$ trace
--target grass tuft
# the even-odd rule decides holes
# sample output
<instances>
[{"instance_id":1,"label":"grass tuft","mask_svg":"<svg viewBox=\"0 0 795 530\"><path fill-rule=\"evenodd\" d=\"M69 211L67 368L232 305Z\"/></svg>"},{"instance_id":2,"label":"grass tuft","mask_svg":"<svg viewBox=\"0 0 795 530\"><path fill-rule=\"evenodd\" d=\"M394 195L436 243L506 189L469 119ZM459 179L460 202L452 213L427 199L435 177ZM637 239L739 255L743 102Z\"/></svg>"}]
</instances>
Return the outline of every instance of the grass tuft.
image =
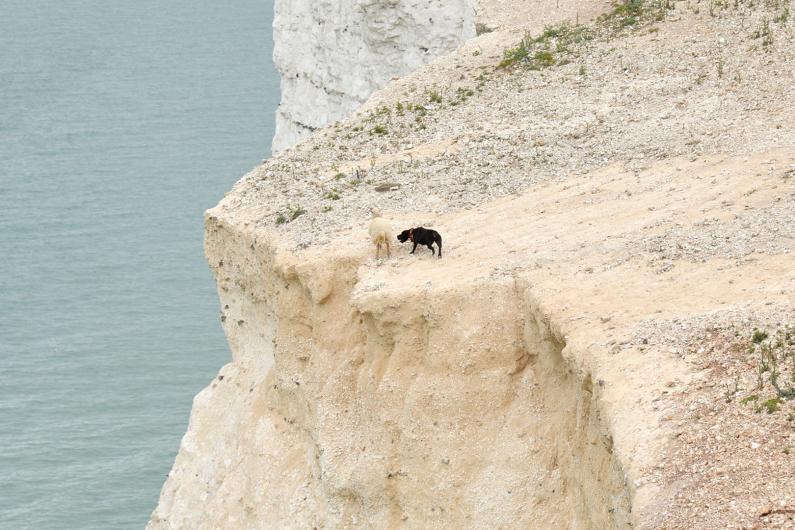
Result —
<instances>
[{"instance_id":1,"label":"grass tuft","mask_svg":"<svg viewBox=\"0 0 795 530\"><path fill-rule=\"evenodd\" d=\"M529 68L538 70L552 66L567 64L577 55L575 48L589 41L599 38L609 40L628 28L645 26L664 19L668 10L673 9L672 0L629 0L615 4L611 11L599 17L593 25L585 25L564 23L552 26L547 26L539 36L534 38L526 34L517 45L504 51L502 60L498 66L504 69L521 63Z\"/></svg>"},{"instance_id":2,"label":"grass tuft","mask_svg":"<svg viewBox=\"0 0 795 530\"><path fill-rule=\"evenodd\" d=\"M476 23L475 27L476 31L476 35L483 35L481 34L489 33L493 31L493 29L483 23Z\"/></svg>"}]
</instances>

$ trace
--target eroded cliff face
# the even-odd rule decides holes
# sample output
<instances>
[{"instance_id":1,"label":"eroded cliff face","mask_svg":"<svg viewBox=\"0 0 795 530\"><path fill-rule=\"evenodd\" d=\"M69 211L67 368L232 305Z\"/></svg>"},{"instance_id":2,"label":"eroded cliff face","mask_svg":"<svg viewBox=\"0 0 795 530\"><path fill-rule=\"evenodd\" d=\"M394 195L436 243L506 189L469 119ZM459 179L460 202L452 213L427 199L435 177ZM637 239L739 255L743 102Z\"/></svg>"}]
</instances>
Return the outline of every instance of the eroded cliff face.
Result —
<instances>
[{"instance_id":1,"label":"eroded cliff face","mask_svg":"<svg viewBox=\"0 0 795 530\"><path fill-rule=\"evenodd\" d=\"M554 16L583 21L582 12L598 12L602 2L536 2L496 2L495 20L506 20L516 7L546 18L483 35L380 90L350 119L322 130L251 171L206 215L206 253L219 288L221 319L234 358L195 400L189 427L149 528L656 528L788 527L791 505L794 400L776 402L782 411L756 415L747 403L772 399L771 384L747 351L752 329L792 323L795 313L795 94L792 90L795 22L781 18L779 5L740 4L710 13L680 2L662 4L645 26L607 17L591 23L597 37L568 52L548 41L560 61L542 69L497 66L526 32L538 36ZM366 232L370 210L375 205L399 229L422 225L438 229L444 237L445 258L397 246L389 260L376 260ZM777 38L760 54L760 40L737 29L770 25L772 8L782 22L773 23Z\"/></svg>"},{"instance_id":2,"label":"eroded cliff face","mask_svg":"<svg viewBox=\"0 0 795 530\"><path fill-rule=\"evenodd\" d=\"M664 346L673 329L687 329L692 318L736 307L753 312L788 306L795 279L790 233L761 221L754 241L771 236L786 246L770 245L750 259L676 259L674 274L637 254L648 231L664 233L667 221L698 230L703 216L718 216L725 222L720 239L745 225L722 205L736 205L736 212L787 208L780 196L795 197L787 168L795 167L793 148L744 157L717 156L694 162L676 158L637 172L613 166L437 219L447 241L444 259L399 247L390 260L374 261L364 226L340 232L332 243L299 249L287 234L256 222L267 207L246 199L259 185L255 173L244 179L206 218L206 253L220 290L221 318L234 358L194 401L190 424L148 528L542 528L660 528L676 509L670 500L680 493L706 495L712 490L691 489L687 478L668 483L659 475L674 451L667 446L682 433L675 396L688 396L705 375L694 370L695 357L684 357ZM392 212L395 227L408 225L410 217ZM771 159L779 170L761 173ZM678 249L685 243L669 234Z\"/></svg>"},{"instance_id":3,"label":"eroded cliff face","mask_svg":"<svg viewBox=\"0 0 795 530\"><path fill-rule=\"evenodd\" d=\"M596 389L589 374L564 360L565 338L537 304L526 281L518 277L427 285L420 279L383 284L367 255L354 245L298 255L280 248L277 240L211 213L207 221L207 254L219 284L224 326L235 358L195 400L191 423L149 528L438 527L625 528L629 521L629 494L623 470L614 456L611 431L601 418Z\"/></svg>"},{"instance_id":4,"label":"eroded cliff face","mask_svg":"<svg viewBox=\"0 0 795 530\"><path fill-rule=\"evenodd\" d=\"M301 2L289 0L276 0L273 26L274 42L274 62L280 74L282 99L277 111L275 136L272 143L273 152L287 148L313 130L348 116L361 106L373 92L382 87L392 78L411 72L423 64L452 50L475 34L475 0L431 0L393 1L361 0Z\"/></svg>"}]
</instances>

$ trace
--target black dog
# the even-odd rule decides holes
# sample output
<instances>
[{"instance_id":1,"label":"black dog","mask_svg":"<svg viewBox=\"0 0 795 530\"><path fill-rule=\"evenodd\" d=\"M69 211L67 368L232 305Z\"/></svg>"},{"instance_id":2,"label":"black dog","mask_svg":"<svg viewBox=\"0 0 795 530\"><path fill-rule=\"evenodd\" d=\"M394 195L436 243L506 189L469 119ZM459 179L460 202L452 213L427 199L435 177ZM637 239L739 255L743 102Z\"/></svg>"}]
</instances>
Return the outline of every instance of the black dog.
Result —
<instances>
[{"instance_id":1,"label":"black dog","mask_svg":"<svg viewBox=\"0 0 795 530\"><path fill-rule=\"evenodd\" d=\"M404 243L409 240L412 241L413 245L412 254L414 253L418 245L426 245L432 252L435 256L435 251L432 244L436 243L439 251L437 257L442 258L442 239L440 235L437 231L430 229L426 229L422 227L418 227L402 231L397 237L400 242Z\"/></svg>"}]
</instances>

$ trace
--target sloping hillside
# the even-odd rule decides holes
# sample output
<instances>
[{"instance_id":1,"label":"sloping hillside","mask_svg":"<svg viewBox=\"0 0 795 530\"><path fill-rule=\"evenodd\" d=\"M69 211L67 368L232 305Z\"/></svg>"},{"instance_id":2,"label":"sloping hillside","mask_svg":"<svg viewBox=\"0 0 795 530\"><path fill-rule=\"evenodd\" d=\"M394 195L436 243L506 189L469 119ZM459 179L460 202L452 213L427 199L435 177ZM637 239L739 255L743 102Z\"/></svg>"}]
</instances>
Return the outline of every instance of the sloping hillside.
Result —
<instances>
[{"instance_id":1,"label":"sloping hillside","mask_svg":"<svg viewBox=\"0 0 795 530\"><path fill-rule=\"evenodd\" d=\"M221 318L234 358L196 399L190 425L150 527L343 527L702 528L795 526L795 389L795 27L789 3L641 2L619 5L491 2L480 9L480 35L450 54L377 92L355 117L322 130L246 175L207 217L206 252L220 289ZM445 258L401 247L391 259L376 260L366 234L370 207L379 207L398 229L422 225L440 230L444 238ZM535 21L512 15L544 13Z\"/></svg>"}]
</instances>

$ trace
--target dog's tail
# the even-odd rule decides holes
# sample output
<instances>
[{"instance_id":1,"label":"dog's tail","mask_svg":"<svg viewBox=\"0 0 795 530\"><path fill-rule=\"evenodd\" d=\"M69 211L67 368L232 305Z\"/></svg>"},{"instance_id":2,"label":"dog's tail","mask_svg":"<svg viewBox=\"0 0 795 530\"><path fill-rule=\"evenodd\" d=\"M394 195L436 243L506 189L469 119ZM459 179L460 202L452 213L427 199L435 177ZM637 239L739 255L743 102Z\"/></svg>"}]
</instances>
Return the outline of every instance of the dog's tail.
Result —
<instances>
[{"instance_id":1,"label":"dog's tail","mask_svg":"<svg viewBox=\"0 0 795 530\"><path fill-rule=\"evenodd\" d=\"M442 256L442 240L441 235L437 232L436 236L436 240L438 248L438 257L441 258Z\"/></svg>"}]
</instances>

